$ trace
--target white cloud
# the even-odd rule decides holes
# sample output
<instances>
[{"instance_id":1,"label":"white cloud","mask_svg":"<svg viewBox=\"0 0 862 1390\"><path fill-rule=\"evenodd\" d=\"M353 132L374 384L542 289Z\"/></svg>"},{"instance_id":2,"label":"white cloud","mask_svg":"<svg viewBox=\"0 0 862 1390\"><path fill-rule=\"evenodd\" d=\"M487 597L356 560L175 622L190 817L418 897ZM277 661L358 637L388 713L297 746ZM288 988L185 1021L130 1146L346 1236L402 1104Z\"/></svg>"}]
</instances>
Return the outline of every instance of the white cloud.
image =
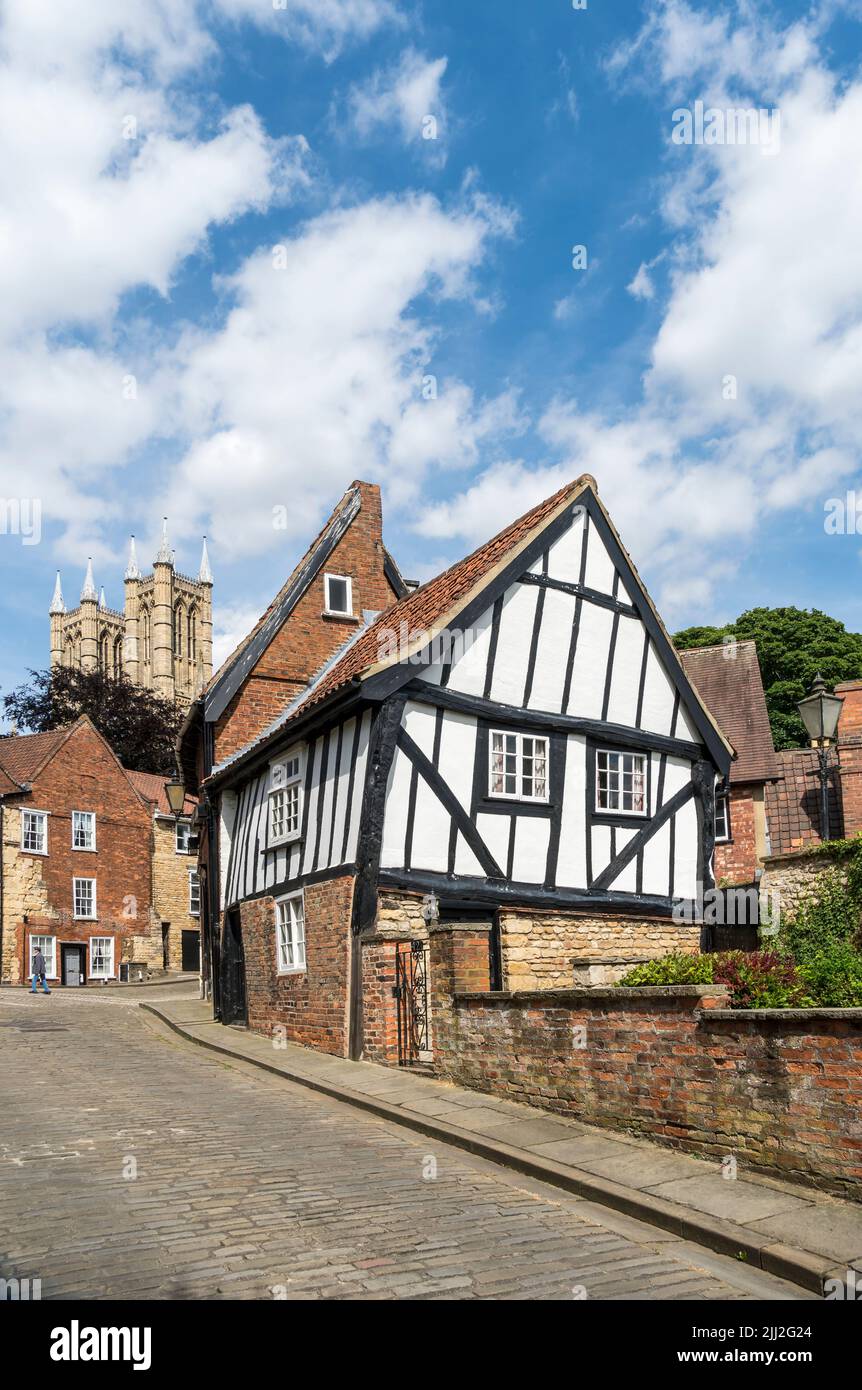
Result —
<instances>
[{"instance_id":1,"label":"white cloud","mask_svg":"<svg viewBox=\"0 0 862 1390\"><path fill-rule=\"evenodd\" d=\"M440 86L447 67L447 58L430 59L410 48L403 53L398 63L389 69L377 71L363 83L352 86L346 99L351 132L365 140L382 129L395 126L406 143L421 141L437 152L436 142L444 136L446 112Z\"/></svg>"},{"instance_id":2,"label":"white cloud","mask_svg":"<svg viewBox=\"0 0 862 1390\"><path fill-rule=\"evenodd\" d=\"M627 287L627 291L636 299L650 301L655 298L655 287L651 278L649 265L642 262L637 272Z\"/></svg>"},{"instance_id":3,"label":"white cloud","mask_svg":"<svg viewBox=\"0 0 862 1390\"><path fill-rule=\"evenodd\" d=\"M218 9L227 17L234 20L248 20L279 35L288 41L300 43L321 52L327 61L335 59L349 40L366 40L385 25L402 26L406 21L394 0L216 0Z\"/></svg>"},{"instance_id":4,"label":"white cloud","mask_svg":"<svg viewBox=\"0 0 862 1390\"><path fill-rule=\"evenodd\" d=\"M809 507L821 526L823 499L858 470L858 442L862 429L862 262L858 254L858 228L862 223L862 185L849 172L862 166L862 80L839 81L817 50L820 16L777 29L753 6L704 11L677 0L658 6L637 38L611 61L611 71L667 84L668 183L662 210L672 239L666 251L672 266L662 320L652 347L641 404L614 418L584 411L573 401L555 402L540 425L545 439L568 459L567 473L593 472L623 533L639 538L639 555L648 555L664 602L675 604L680 594L680 568L689 556L703 603L743 543L793 509ZM756 147L671 147L670 112L683 93L689 105L698 95L709 103L781 107L781 151L770 158ZM628 288L633 293L658 292L645 264ZM558 475L556 464L547 478L549 490Z\"/></svg>"},{"instance_id":5,"label":"white cloud","mask_svg":"<svg viewBox=\"0 0 862 1390\"><path fill-rule=\"evenodd\" d=\"M285 534L273 529L273 507L287 506L290 536L307 537L333 499L354 476L384 481L391 502L402 503L418 493L430 468L474 467L480 442L524 429L515 398L506 391L492 401L478 403L464 384L441 377L435 398L425 399L424 380L434 373L435 328L413 312L416 298L472 300L474 295L473 273L487 253L488 241L509 229L507 215L482 199L448 211L428 195L376 201L321 216L284 243L275 261L271 249L253 255L224 287L233 304L220 332L188 335L177 348L167 372L175 377L174 426L195 440L174 472L166 506L178 535L207 531L220 553L243 555L274 547Z\"/></svg>"},{"instance_id":6,"label":"white cloud","mask_svg":"<svg viewBox=\"0 0 862 1390\"><path fill-rule=\"evenodd\" d=\"M209 227L266 207L306 180L304 140L271 140L251 108L243 105L204 119L186 93L185 79L218 56L212 40L199 25L193 0L156 0L145 6L117 6L113 0L88 0L87 6L57 6L49 0L7 0L0 21L0 180L5 190L0 220L0 495L15 496L25 487L43 500L46 524L62 522L67 530L59 554L86 547L96 556L106 552L99 528L113 513L101 480L125 460L129 451L162 427L148 382L155 372L159 336L152 330L125 334L126 349L120 346L116 313L124 295L144 285L166 297L183 259L205 245Z\"/></svg>"}]
</instances>

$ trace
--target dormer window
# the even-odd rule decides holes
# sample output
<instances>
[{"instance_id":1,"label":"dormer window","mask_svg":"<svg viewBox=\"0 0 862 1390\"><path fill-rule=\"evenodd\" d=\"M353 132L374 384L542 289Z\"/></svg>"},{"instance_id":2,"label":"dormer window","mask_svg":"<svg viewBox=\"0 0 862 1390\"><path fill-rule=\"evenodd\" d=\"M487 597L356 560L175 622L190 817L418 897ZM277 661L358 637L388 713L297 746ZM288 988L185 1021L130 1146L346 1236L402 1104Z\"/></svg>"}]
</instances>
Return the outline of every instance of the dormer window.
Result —
<instances>
[{"instance_id":1,"label":"dormer window","mask_svg":"<svg viewBox=\"0 0 862 1390\"><path fill-rule=\"evenodd\" d=\"M302 783L303 759L301 752L297 751L281 761L272 765L270 771L270 784L268 798L268 847L299 839L301 831L303 790Z\"/></svg>"},{"instance_id":2,"label":"dormer window","mask_svg":"<svg viewBox=\"0 0 862 1390\"><path fill-rule=\"evenodd\" d=\"M352 581L350 577L331 574L325 574L325 614L331 616L353 616Z\"/></svg>"}]
</instances>

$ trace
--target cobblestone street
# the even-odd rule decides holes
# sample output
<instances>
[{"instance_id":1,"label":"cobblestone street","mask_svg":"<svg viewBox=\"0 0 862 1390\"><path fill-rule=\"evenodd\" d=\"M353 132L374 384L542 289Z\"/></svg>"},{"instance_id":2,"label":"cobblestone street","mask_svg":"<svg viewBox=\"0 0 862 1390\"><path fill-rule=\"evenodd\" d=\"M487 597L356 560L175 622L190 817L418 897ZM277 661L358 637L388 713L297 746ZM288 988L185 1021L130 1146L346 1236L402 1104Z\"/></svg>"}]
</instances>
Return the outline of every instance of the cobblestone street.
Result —
<instances>
[{"instance_id":1,"label":"cobblestone street","mask_svg":"<svg viewBox=\"0 0 862 1390\"><path fill-rule=\"evenodd\" d=\"M231 1065L170 1036L135 1007L142 997L155 1001L159 990L32 996L8 989L0 993L0 1276L41 1278L43 1299L361 1298L692 1299L795 1298L793 1287L452 1149L242 1065Z\"/></svg>"}]
</instances>

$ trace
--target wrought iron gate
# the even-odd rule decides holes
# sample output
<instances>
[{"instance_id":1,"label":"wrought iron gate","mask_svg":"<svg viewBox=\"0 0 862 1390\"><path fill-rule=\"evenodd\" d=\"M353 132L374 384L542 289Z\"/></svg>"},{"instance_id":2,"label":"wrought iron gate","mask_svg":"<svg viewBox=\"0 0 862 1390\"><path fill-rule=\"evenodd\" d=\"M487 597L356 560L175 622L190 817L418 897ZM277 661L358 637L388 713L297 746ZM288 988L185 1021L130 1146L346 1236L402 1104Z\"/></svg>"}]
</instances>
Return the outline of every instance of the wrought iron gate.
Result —
<instances>
[{"instance_id":1,"label":"wrought iron gate","mask_svg":"<svg viewBox=\"0 0 862 1390\"><path fill-rule=\"evenodd\" d=\"M398 1043L398 1061L400 1066L415 1065L429 1059L429 1026L427 984L427 946L422 940L414 940L408 943L399 943L396 956L396 976L395 995L397 1003Z\"/></svg>"}]
</instances>

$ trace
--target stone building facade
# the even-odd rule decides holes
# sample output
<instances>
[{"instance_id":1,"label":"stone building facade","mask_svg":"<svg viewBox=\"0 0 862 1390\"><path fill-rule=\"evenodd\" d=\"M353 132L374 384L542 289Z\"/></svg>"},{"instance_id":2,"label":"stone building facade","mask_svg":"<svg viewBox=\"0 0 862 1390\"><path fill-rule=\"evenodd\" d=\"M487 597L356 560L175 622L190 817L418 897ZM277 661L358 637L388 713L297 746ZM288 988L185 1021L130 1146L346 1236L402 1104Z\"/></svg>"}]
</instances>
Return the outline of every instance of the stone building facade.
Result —
<instances>
[{"instance_id":1,"label":"stone building facade","mask_svg":"<svg viewBox=\"0 0 862 1390\"><path fill-rule=\"evenodd\" d=\"M104 588L97 594L92 565L89 560L78 607L66 611L59 571L50 608L50 666L67 666L86 671L101 669L106 675L124 674L134 683L187 706L204 687L212 675L212 576L204 537L200 568L196 579L176 573L165 520L162 539L151 573L142 573L138 564L135 539L131 537L129 559L124 578L124 610L112 610L106 606Z\"/></svg>"},{"instance_id":2,"label":"stone building facade","mask_svg":"<svg viewBox=\"0 0 862 1390\"><path fill-rule=\"evenodd\" d=\"M175 819L168 804L164 778L154 774L130 772L129 776L139 793L148 803L152 816L152 898L154 914L158 921L160 933L152 932L147 962L151 967L171 971L198 971L200 963L200 889L194 838L193 820L197 804L196 798L186 796L183 814Z\"/></svg>"}]
</instances>

